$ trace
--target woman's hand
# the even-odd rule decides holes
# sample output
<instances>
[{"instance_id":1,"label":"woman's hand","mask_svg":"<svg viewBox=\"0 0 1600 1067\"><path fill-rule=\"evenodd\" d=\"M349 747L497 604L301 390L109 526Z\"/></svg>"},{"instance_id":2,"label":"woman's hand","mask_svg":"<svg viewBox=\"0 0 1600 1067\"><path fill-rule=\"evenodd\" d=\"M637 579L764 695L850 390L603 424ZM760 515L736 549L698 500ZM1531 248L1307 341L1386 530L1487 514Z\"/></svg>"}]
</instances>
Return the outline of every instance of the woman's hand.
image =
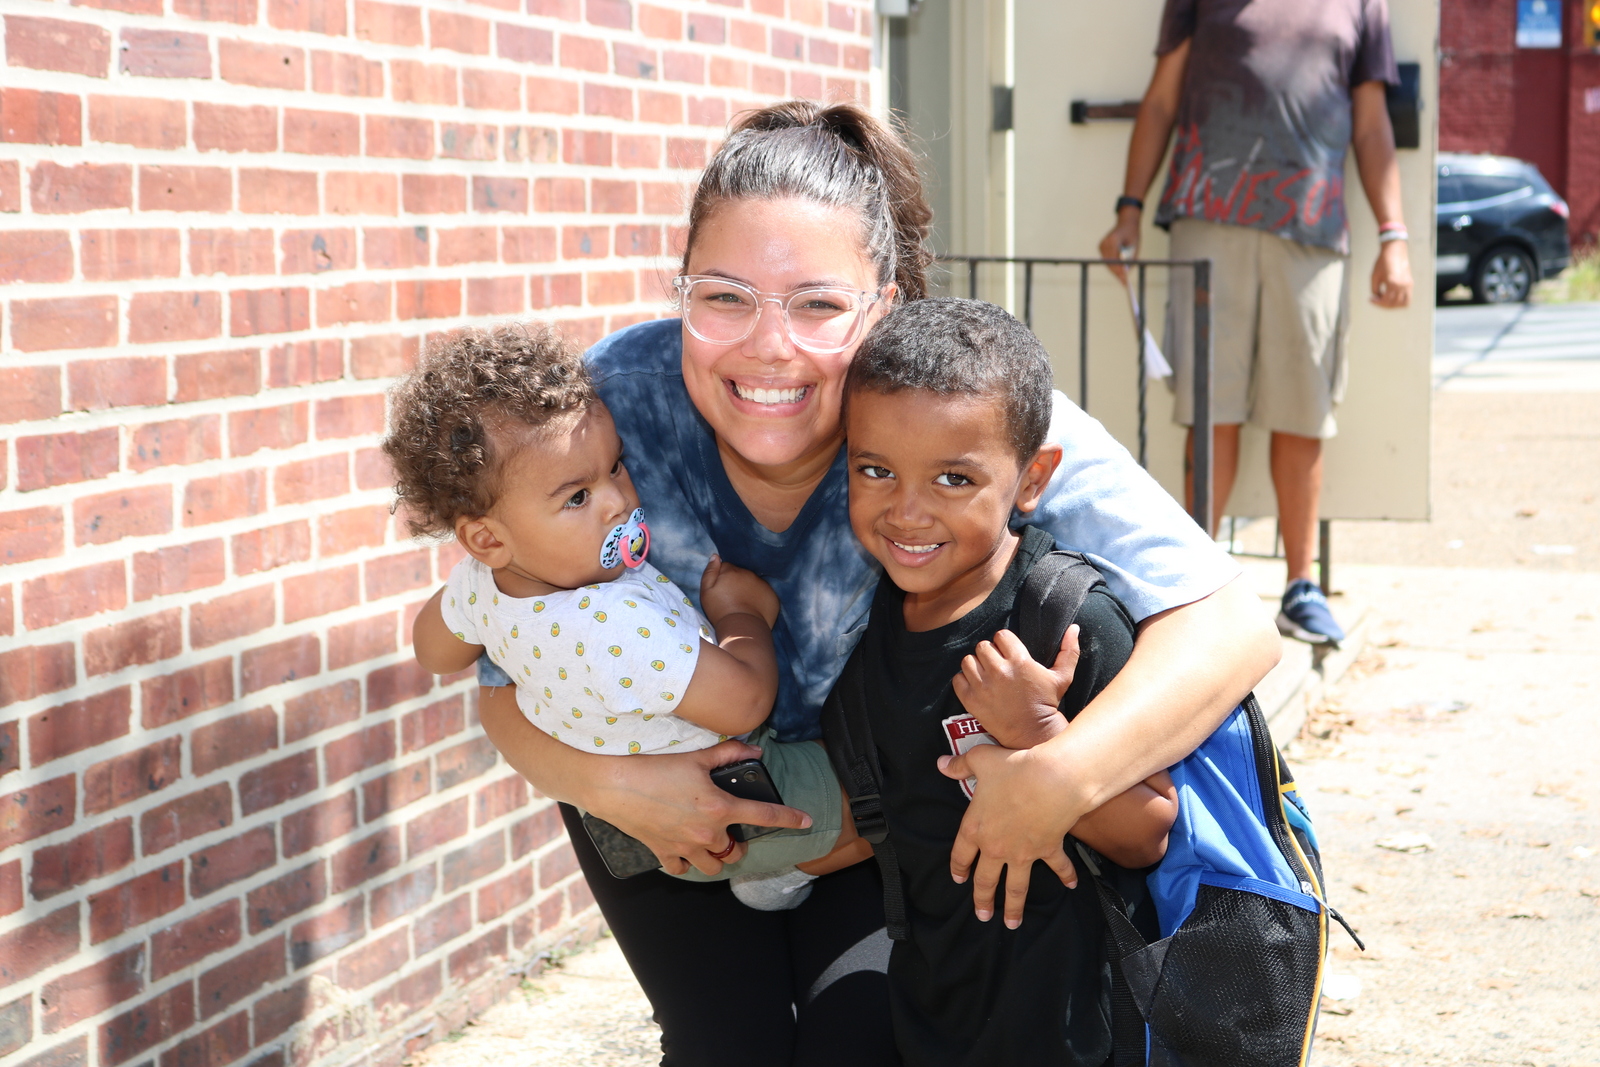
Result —
<instances>
[{"instance_id":1,"label":"woman's hand","mask_svg":"<svg viewBox=\"0 0 1600 1067\"><path fill-rule=\"evenodd\" d=\"M738 823L789 828L810 827L811 817L793 808L736 798L713 784L709 772L721 766L762 755L760 748L732 740L703 750L681 754L601 758L620 764L585 808L646 844L657 855L667 873L683 874L691 865L706 875L717 875L724 863L737 861L743 854L743 845L719 859L713 854L722 852L731 843L727 826Z\"/></svg>"},{"instance_id":2,"label":"woman's hand","mask_svg":"<svg viewBox=\"0 0 1600 1067\"><path fill-rule=\"evenodd\" d=\"M761 754L759 748L731 740L704 750L672 755L613 756L579 751L548 736L528 722L517 706L514 686L480 689L480 718L488 736L512 766L543 794L581 807L647 844L670 873L682 873L692 866L713 876L739 852L719 861L710 855L728 845L727 825L739 823L786 828L810 827L811 817L796 809L733 797L712 784L709 772L717 767Z\"/></svg>"},{"instance_id":3,"label":"woman's hand","mask_svg":"<svg viewBox=\"0 0 1600 1067\"><path fill-rule=\"evenodd\" d=\"M952 778L976 777L979 782L952 851L952 875L959 882L973 876L975 908L981 918L992 915L994 890L1002 867L1008 868L1005 913L1008 924L1020 921L1032 860L1043 860L1070 886L1077 878L1063 850L1063 839L1085 815L1192 753L1278 661L1283 644L1255 593L1239 577L1209 596L1141 621L1132 656L1110 684L1056 737L1028 751L1010 751L986 744L940 762L943 773Z\"/></svg>"},{"instance_id":4,"label":"woman's hand","mask_svg":"<svg viewBox=\"0 0 1600 1067\"><path fill-rule=\"evenodd\" d=\"M1073 796L1072 781L1062 781L1053 762L1039 759L1037 749L1010 750L987 744L977 746L962 756L940 758L939 769L948 777L960 780L976 775L980 783L964 817L951 853L951 876L958 884L972 878L975 916L982 922L993 916L995 892L1003 870L1006 878L1003 921L1012 930L1020 926L1034 860L1043 860L1069 889L1077 885L1077 873L1064 851L1065 833L1090 808L1086 798Z\"/></svg>"}]
</instances>

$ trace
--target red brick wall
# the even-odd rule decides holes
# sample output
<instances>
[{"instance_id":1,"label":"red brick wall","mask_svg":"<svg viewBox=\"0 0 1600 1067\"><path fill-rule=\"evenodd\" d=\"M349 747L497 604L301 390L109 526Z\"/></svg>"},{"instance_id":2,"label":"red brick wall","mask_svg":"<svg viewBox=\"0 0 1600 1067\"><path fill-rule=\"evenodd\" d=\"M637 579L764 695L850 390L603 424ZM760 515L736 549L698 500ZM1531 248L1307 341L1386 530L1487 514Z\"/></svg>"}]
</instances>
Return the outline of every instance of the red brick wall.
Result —
<instances>
[{"instance_id":1,"label":"red brick wall","mask_svg":"<svg viewBox=\"0 0 1600 1067\"><path fill-rule=\"evenodd\" d=\"M1587 246L1592 252L1600 241L1600 110L1586 111L1586 92L1600 93L1600 54L1575 50L1570 57L1568 113L1569 128L1567 182L1572 215L1570 228L1575 242Z\"/></svg>"},{"instance_id":2,"label":"red brick wall","mask_svg":"<svg viewBox=\"0 0 1600 1067\"><path fill-rule=\"evenodd\" d=\"M8 0L0 81L0 553L0 1057L22 1066L388 1064L448 1031L507 987L509 971L595 918L554 811L506 767L476 728L469 680L440 683L416 669L407 647L410 617L453 560L452 550L411 543L388 514L389 479L378 450L386 388L430 332L511 317L553 317L583 341L660 312L686 188L736 110L780 95L867 97L871 5L820 0L504 0L389 3L378 0Z\"/></svg>"},{"instance_id":3,"label":"red brick wall","mask_svg":"<svg viewBox=\"0 0 1600 1067\"><path fill-rule=\"evenodd\" d=\"M1516 0L1441 0L1441 57L1439 115L1439 145L1440 151L1508 154L1513 130L1515 80L1513 72Z\"/></svg>"},{"instance_id":4,"label":"red brick wall","mask_svg":"<svg viewBox=\"0 0 1600 1067\"><path fill-rule=\"evenodd\" d=\"M1586 111L1585 90L1600 86L1600 56L1582 46L1582 3L1566 2L1566 46L1561 53L1520 51L1515 48L1516 0L1443 0L1441 9L1440 150L1528 157L1531 126L1546 122L1556 125L1549 134L1560 143L1555 165L1537 159L1549 180L1567 197L1571 211L1570 231L1576 245L1593 245L1600 237L1600 112ZM1548 62L1562 68L1557 78L1535 69L1535 64Z\"/></svg>"}]
</instances>

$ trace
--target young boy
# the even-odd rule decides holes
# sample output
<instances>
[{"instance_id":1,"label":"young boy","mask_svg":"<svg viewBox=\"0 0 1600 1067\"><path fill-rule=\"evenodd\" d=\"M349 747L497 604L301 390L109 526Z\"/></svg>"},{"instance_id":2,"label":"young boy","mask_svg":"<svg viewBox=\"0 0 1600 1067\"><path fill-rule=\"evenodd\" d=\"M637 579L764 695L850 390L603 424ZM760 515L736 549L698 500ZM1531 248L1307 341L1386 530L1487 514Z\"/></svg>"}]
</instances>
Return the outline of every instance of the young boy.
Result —
<instances>
[{"instance_id":1,"label":"young boy","mask_svg":"<svg viewBox=\"0 0 1600 1067\"><path fill-rule=\"evenodd\" d=\"M419 615L413 632L417 659L430 672L451 673L470 667L484 652L514 679L519 707L531 723L568 745L605 754L627 755L703 749L754 730L768 717L778 684L771 630L780 606L770 587L753 573L711 557L700 586L704 617L677 586L645 561L649 530L624 464L620 438L577 353L547 329L462 332L437 345L393 393L393 426L384 446L397 472L397 493L414 535L454 535L467 554ZM810 877L834 868L824 858L841 834L841 794L818 744L766 745L766 762L785 801L813 815L812 828L758 839L723 867L741 900L765 911L793 907L807 896Z\"/></svg>"},{"instance_id":2,"label":"young boy","mask_svg":"<svg viewBox=\"0 0 1600 1067\"><path fill-rule=\"evenodd\" d=\"M975 301L927 299L898 308L871 332L850 367L845 387L851 528L886 571L852 668L862 670L861 694L877 751L888 834L902 877L910 940L895 943L889 968L897 1044L909 1066L990 1064L1101 1067L1111 1053L1104 926L1092 883L1066 888L1043 863L1034 865L1021 926L983 923L974 913L970 886L952 881L950 852L969 800L963 783L940 775L938 759L957 751L953 739L982 731L1007 748L1028 748L1058 733L1118 671L1133 647L1134 623L1102 585L1089 594L1077 616L1079 659L1070 680L1035 662L1008 628L1022 583L1035 562L1056 547L1038 527L1010 528L1014 513L1031 513L1060 459L1060 447L1043 445L1051 408L1051 370L1039 340L1001 308ZM1072 834L1114 862L1133 869L1159 861L1176 811L1171 782L1163 772L1080 820Z\"/></svg>"}]
</instances>

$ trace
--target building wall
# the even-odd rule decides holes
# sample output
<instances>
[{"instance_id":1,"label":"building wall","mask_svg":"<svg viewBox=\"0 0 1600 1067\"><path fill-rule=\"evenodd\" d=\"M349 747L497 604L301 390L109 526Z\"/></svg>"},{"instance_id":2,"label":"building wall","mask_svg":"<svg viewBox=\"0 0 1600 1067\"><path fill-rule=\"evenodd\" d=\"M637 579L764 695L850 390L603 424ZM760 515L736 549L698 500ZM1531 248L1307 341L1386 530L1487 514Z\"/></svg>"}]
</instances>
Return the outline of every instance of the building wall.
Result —
<instances>
[{"instance_id":1,"label":"building wall","mask_svg":"<svg viewBox=\"0 0 1600 1067\"><path fill-rule=\"evenodd\" d=\"M1574 51L1570 63L1567 108L1569 127L1567 173L1568 195L1572 210L1571 230L1575 242L1585 246L1592 252L1600 245L1600 54L1589 51Z\"/></svg>"},{"instance_id":2,"label":"building wall","mask_svg":"<svg viewBox=\"0 0 1600 1067\"><path fill-rule=\"evenodd\" d=\"M23 1066L388 1064L455 1027L517 980L509 973L596 918L554 808L511 772L476 727L470 680L429 678L409 656L409 621L455 558L453 549L410 542L388 512L390 479L379 451L387 387L430 334L471 322L552 317L581 342L661 312L689 184L737 110L783 96L867 98L873 18L864 0L483 0L83 0L7 0L0 85L0 680L0 1059Z\"/></svg>"},{"instance_id":3,"label":"building wall","mask_svg":"<svg viewBox=\"0 0 1600 1067\"><path fill-rule=\"evenodd\" d=\"M1561 50L1520 50L1515 47L1516 0L1443 0L1441 7L1440 151L1493 153L1532 159L1569 202L1571 210L1570 230L1575 244L1592 246L1600 235L1600 101L1590 110L1589 90L1600 90L1600 56L1582 45L1582 4L1569 0L1564 5L1566 30Z\"/></svg>"}]
</instances>

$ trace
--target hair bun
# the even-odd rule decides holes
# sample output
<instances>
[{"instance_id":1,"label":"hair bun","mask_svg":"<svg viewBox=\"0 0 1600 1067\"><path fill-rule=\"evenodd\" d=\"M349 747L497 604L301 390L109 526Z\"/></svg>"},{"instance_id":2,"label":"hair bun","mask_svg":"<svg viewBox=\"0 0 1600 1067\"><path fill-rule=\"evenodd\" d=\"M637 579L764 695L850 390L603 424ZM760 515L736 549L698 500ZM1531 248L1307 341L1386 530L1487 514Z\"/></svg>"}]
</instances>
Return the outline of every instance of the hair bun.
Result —
<instances>
[{"instance_id":1,"label":"hair bun","mask_svg":"<svg viewBox=\"0 0 1600 1067\"><path fill-rule=\"evenodd\" d=\"M788 100L742 114L735 119L728 137L704 171L691 204L685 268L699 228L718 204L730 200L796 197L853 210L862 218L865 250L879 268L880 284L895 281L900 300L921 299L927 293L927 272L934 258L927 241L932 217L915 157L899 125L888 126L854 103L823 104L804 100Z\"/></svg>"}]
</instances>

